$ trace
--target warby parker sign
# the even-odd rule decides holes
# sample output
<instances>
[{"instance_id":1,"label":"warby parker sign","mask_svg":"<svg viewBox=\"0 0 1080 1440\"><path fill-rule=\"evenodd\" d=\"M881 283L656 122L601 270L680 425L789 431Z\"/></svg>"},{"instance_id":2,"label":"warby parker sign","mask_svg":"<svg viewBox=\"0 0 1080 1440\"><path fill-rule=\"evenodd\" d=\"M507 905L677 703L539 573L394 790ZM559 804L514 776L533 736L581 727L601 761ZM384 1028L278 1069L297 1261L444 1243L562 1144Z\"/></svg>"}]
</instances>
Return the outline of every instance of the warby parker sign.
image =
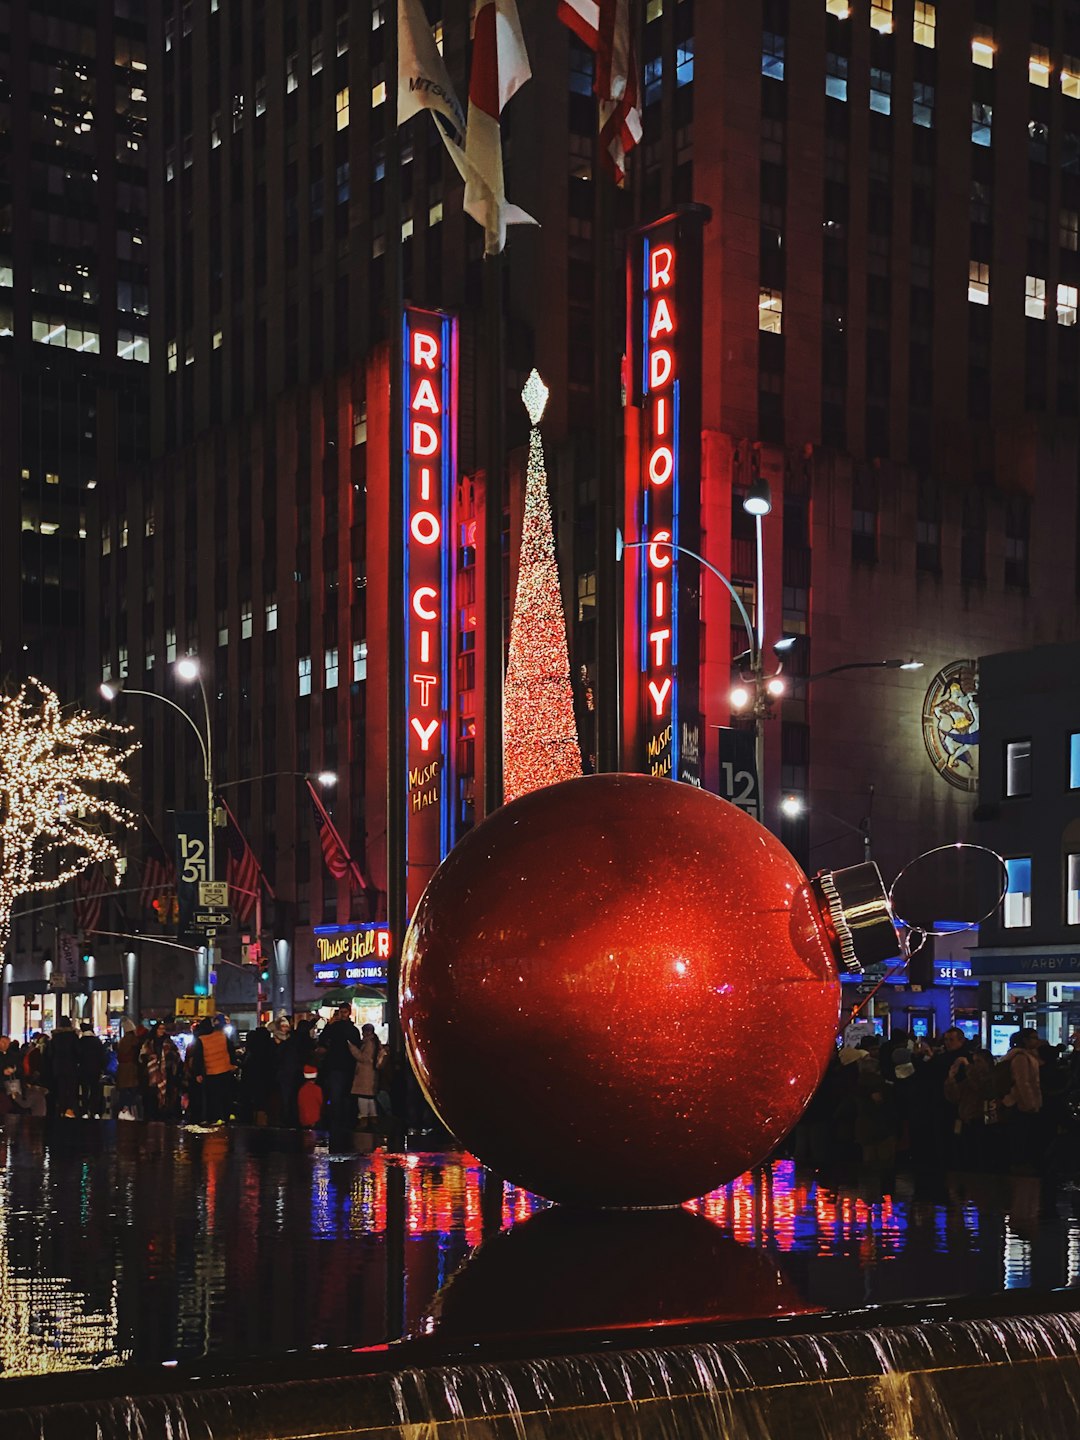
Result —
<instances>
[{"instance_id":1,"label":"warby parker sign","mask_svg":"<svg viewBox=\"0 0 1080 1440\"><path fill-rule=\"evenodd\" d=\"M456 472L456 415L457 365L456 320L444 313L407 308L404 317L403 354L403 477L406 696L405 715L408 769L407 892L410 913L449 845L448 735L452 540L451 510Z\"/></svg>"},{"instance_id":2,"label":"warby parker sign","mask_svg":"<svg viewBox=\"0 0 1080 1440\"><path fill-rule=\"evenodd\" d=\"M689 207L638 232L631 242L629 265L629 341L634 377L634 402L639 410L640 453L630 459L629 530L636 542L637 588L635 626L640 676L641 731L644 768L652 774L682 778L679 756L683 719L696 718L699 662L698 611L699 566L676 547L698 550L700 526L701 335L702 283L701 229L708 212L699 207Z\"/></svg>"}]
</instances>

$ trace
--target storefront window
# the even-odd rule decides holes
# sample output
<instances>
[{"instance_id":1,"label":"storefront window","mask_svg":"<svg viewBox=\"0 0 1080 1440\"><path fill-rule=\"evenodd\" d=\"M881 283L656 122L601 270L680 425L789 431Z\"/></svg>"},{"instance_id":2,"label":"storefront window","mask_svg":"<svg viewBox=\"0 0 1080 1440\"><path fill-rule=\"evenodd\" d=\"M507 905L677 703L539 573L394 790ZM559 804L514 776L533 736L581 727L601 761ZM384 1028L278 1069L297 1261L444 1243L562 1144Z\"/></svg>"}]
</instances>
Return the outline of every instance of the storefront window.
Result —
<instances>
[{"instance_id":1,"label":"storefront window","mask_svg":"<svg viewBox=\"0 0 1080 1440\"><path fill-rule=\"evenodd\" d=\"M1031 923L1032 857L1014 857L1005 861L1008 879L1007 888L1004 900L1003 922L1004 928L1020 928L1029 927Z\"/></svg>"}]
</instances>

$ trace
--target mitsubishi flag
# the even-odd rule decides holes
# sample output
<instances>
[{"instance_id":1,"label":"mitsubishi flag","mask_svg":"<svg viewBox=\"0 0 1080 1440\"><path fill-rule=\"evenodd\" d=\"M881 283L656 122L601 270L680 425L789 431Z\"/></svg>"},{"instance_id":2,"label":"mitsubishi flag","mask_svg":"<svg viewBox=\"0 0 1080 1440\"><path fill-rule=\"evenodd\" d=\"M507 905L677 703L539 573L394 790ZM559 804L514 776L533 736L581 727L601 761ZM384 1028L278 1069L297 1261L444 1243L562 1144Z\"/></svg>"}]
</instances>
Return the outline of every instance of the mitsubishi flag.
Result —
<instances>
[{"instance_id":1,"label":"mitsubishi flag","mask_svg":"<svg viewBox=\"0 0 1080 1440\"><path fill-rule=\"evenodd\" d=\"M425 108L446 119L459 143L464 136L466 125L465 115L455 93L420 0L398 0L398 102L397 117L399 126Z\"/></svg>"}]
</instances>

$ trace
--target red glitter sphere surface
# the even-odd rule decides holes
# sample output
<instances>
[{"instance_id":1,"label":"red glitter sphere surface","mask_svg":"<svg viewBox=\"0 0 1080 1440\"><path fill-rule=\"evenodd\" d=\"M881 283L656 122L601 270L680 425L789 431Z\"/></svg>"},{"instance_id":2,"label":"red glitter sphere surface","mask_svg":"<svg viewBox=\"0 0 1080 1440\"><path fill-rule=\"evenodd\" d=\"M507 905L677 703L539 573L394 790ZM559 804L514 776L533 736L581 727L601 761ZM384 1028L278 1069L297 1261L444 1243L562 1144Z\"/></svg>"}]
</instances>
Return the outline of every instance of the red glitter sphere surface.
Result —
<instances>
[{"instance_id":1,"label":"red glitter sphere surface","mask_svg":"<svg viewBox=\"0 0 1080 1440\"><path fill-rule=\"evenodd\" d=\"M531 793L495 812L458 844L432 878L404 941L400 1012L410 1058L430 1101L450 1130L499 1175L551 1199L592 1205L647 1206L675 1204L707 1192L762 1159L798 1118L825 1071L841 1007L838 972L814 898L798 863L770 833L730 803L688 785L639 775L615 774L575 779Z\"/></svg>"}]
</instances>

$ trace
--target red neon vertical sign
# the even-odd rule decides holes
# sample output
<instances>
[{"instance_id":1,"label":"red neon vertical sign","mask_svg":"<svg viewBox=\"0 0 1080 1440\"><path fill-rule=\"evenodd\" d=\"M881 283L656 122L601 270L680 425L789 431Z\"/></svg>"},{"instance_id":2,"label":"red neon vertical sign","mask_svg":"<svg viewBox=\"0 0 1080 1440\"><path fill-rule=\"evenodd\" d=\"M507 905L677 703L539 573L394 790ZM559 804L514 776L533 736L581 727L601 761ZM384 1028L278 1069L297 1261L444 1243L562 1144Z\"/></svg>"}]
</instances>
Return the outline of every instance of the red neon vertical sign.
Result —
<instances>
[{"instance_id":1,"label":"red neon vertical sign","mask_svg":"<svg viewBox=\"0 0 1080 1440\"><path fill-rule=\"evenodd\" d=\"M672 775L677 747L678 623L679 554L672 546L679 544L679 359L677 345L676 270L678 261L676 239L673 232L661 242L642 238L642 346L643 452L640 541L644 542L641 561L640 627L646 761L648 770L655 775Z\"/></svg>"},{"instance_id":2,"label":"red neon vertical sign","mask_svg":"<svg viewBox=\"0 0 1080 1440\"><path fill-rule=\"evenodd\" d=\"M449 639L450 635L451 506L456 462L456 323L447 314L407 309L404 320L403 375L403 445L406 699L405 714L408 769L407 868L407 900L410 914L450 843L450 778L448 774Z\"/></svg>"}]
</instances>

